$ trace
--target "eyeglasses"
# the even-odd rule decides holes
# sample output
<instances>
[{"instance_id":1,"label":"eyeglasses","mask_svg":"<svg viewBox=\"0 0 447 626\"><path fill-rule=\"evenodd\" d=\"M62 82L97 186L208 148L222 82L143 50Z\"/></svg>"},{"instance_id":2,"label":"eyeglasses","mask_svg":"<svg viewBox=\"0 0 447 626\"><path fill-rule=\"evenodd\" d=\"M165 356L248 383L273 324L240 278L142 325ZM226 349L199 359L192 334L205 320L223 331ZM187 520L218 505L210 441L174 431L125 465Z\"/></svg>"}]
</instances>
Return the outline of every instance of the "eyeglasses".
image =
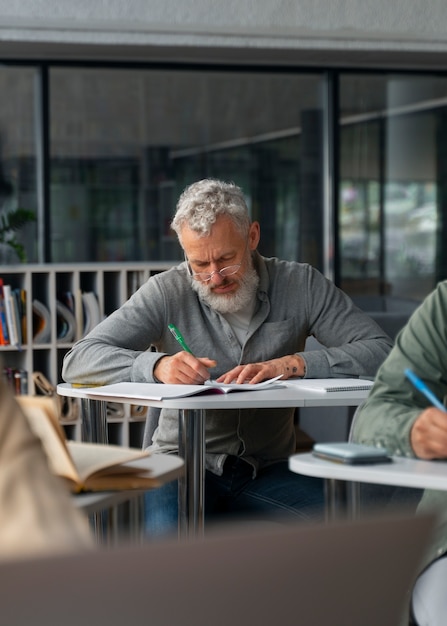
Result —
<instances>
[{"instance_id":1,"label":"eyeglasses","mask_svg":"<svg viewBox=\"0 0 447 626\"><path fill-rule=\"evenodd\" d=\"M197 280L204 282L209 282L216 273L222 277L226 277L234 274L238 272L242 264L242 263L227 266L219 270L216 270L211 273L201 272L193 272L187 262L188 271L191 277Z\"/></svg>"},{"instance_id":2,"label":"eyeglasses","mask_svg":"<svg viewBox=\"0 0 447 626\"><path fill-rule=\"evenodd\" d=\"M238 272L242 265L242 262L240 263L227 266L219 270L216 270L210 273L208 272L193 272L189 264L189 262L185 253L185 259L187 266L188 272L191 277L202 282L209 282L215 274L219 275L224 278L225 277L230 276ZM248 246L248 238L244 250L244 256Z\"/></svg>"}]
</instances>

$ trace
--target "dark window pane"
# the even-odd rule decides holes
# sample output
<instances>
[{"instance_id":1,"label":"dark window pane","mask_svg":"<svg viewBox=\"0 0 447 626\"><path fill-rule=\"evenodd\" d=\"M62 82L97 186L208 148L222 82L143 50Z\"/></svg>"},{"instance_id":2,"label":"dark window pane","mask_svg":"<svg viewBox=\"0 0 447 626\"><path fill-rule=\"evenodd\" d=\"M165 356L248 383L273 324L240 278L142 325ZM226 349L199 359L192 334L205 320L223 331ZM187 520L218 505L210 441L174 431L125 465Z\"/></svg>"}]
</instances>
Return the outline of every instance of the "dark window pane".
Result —
<instances>
[{"instance_id":1,"label":"dark window pane","mask_svg":"<svg viewBox=\"0 0 447 626\"><path fill-rule=\"evenodd\" d=\"M446 177L447 157L445 132L447 128L447 79L430 76L385 75L376 76L348 75L340 79L340 136L339 239L341 284L350 293L380 293L406 298L422 299L434 286L437 281L447 276L447 262L444 243L447 233L440 217L447 209Z\"/></svg>"},{"instance_id":2,"label":"dark window pane","mask_svg":"<svg viewBox=\"0 0 447 626\"><path fill-rule=\"evenodd\" d=\"M11 211L21 208L31 211L37 216L37 177L36 122L35 118L36 104L36 69L31 67L14 67L0 66L0 73L0 138L0 215L5 216ZM36 223L29 223L15 233L19 243L23 245L27 261L32 262L37 260L37 252ZM15 262L19 260L12 248L1 246L0 255L0 262Z\"/></svg>"},{"instance_id":3,"label":"dark window pane","mask_svg":"<svg viewBox=\"0 0 447 626\"><path fill-rule=\"evenodd\" d=\"M302 145L318 145L317 155L322 155L321 123L316 136L312 125L302 125L309 111L320 113L321 76L274 72L181 71L53 68L50 73L51 127L51 244L53 261L169 260L180 258L180 249L169 227L178 196L187 184L207 176L234 181L243 188L253 217L262 223L261 253L305 261L309 254L299 238L300 206L308 206L315 197L317 210L322 213L322 189L315 182L323 167L304 150ZM306 132L307 143L302 142Z\"/></svg>"}]
</instances>

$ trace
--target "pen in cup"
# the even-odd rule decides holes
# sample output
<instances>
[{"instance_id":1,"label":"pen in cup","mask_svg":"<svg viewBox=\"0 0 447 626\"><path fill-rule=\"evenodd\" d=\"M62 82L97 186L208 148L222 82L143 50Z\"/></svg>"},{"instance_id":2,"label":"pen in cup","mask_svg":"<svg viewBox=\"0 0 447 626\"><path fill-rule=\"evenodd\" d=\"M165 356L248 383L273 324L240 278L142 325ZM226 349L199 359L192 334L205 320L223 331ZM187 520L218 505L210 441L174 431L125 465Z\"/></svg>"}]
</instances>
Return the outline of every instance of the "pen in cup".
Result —
<instances>
[{"instance_id":1,"label":"pen in cup","mask_svg":"<svg viewBox=\"0 0 447 626\"><path fill-rule=\"evenodd\" d=\"M176 340L180 345L183 349L185 351L191 353L189 354L193 354L191 350L186 343L182 335L179 330L178 330L174 324L168 324L168 328Z\"/></svg>"},{"instance_id":2,"label":"pen in cup","mask_svg":"<svg viewBox=\"0 0 447 626\"><path fill-rule=\"evenodd\" d=\"M444 412L447 412L447 409L435 395L427 386L411 369L407 368L404 372L409 381L413 384L415 388L421 392L432 404L434 406Z\"/></svg>"}]
</instances>

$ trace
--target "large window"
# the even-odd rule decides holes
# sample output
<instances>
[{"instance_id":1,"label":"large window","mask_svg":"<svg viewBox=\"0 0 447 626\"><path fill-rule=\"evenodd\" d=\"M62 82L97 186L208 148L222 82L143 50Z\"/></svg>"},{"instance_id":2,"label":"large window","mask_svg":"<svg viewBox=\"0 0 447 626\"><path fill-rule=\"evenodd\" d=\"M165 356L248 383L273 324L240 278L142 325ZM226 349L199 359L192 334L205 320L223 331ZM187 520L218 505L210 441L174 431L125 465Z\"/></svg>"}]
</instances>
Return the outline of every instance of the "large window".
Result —
<instances>
[{"instance_id":1,"label":"large window","mask_svg":"<svg viewBox=\"0 0 447 626\"><path fill-rule=\"evenodd\" d=\"M336 281L351 295L385 295L421 300L447 274L447 76L411 73L318 71L302 72L299 68L144 66L11 65L0 65L0 216L19 206L34 211L39 219L19 232L30 262L63 262L171 260L181 259L179 247L169 227L177 200L184 187L199 178L214 177L233 181L242 186L253 218L259 220L262 234L260 248L262 254L311 263L329 275L333 268Z\"/></svg>"},{"instance_id":2,"label":"large window","mask_svg":"<svg viewBox=\"0 0 447 626\"><path fill-rule=\"evenodd\" d=\"M375 76L349 75L340 79L340 206L339 221L340 259L342 284L348 291L365 290L401 297L421 299L432 289L438 280L447 276L444 243L447 234L443 225L447 209L445 197L446 159L447 80L443 78L390 75Z\"/></svg>"},{"instance_id":3,"label":"large window","mask_svg":"<svg viewBox=\"0 0 447 626\"><path fill-rule=\"evenodd\" d=\"M169 227L178 196L187 184L202 178L213 177L234 181L243 188L253 217L262 223L261 249L264 254L300 259L299 232L300 205L304 193L309 193L309 181L321 173L321 163L311 161L306 153L305 145L321 146L321 130L302 123L315 110L321 123L321 76L274 72L253 72L55 68L50 71L50 129L51 257L53 261L163 260L181 258L178 244ZM319 196L317 210L321 211L321 185L314 185L310 192ZM303 171L307 181L303 186Z\"/></svg>"},{"instance_id":4,"label":"large window","mask_svg":"<svg viewBox=\"0 0 447 626\"><path fill-rule=\"evenodd\" d=\"M39 102L36 77L37 69L30 67L12 67L0 66L0 217L5 220L12 211L22 208L34 213L36 220L25 225L18 236L25 247L28 261L36 261L38 256L37 222L38 206L37 202L39 183L38 173L40 161L37 147L39 143ZM11 263L19 260L12 247L0 245L0 263Z\"/></svg>"}]
</instances>

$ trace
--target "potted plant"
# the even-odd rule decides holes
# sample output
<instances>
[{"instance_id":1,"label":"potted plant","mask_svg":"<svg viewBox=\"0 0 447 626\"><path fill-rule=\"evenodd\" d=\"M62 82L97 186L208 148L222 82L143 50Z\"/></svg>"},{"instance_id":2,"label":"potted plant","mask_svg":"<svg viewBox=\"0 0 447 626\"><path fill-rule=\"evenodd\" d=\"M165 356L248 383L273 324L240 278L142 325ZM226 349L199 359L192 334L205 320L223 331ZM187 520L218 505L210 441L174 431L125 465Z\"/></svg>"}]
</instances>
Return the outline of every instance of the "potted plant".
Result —
<instances>
[{"instance_id":1,"label":"potted plant","mask_svg":"<svg viewBox=\"0 0 447 626\"><path fill-rule=\"evenodd\" d=\"M24 246L18 240L16 234L24 225L32 221L36 221L36 217L34 212L23 208L16 208L18 209L8 211L6 214L0 215L0 249L3 253L0 257L3 256L5 260L14 261L15 257L21 262L26 262L26 255Z\"/></svg>"}]
</instances>

